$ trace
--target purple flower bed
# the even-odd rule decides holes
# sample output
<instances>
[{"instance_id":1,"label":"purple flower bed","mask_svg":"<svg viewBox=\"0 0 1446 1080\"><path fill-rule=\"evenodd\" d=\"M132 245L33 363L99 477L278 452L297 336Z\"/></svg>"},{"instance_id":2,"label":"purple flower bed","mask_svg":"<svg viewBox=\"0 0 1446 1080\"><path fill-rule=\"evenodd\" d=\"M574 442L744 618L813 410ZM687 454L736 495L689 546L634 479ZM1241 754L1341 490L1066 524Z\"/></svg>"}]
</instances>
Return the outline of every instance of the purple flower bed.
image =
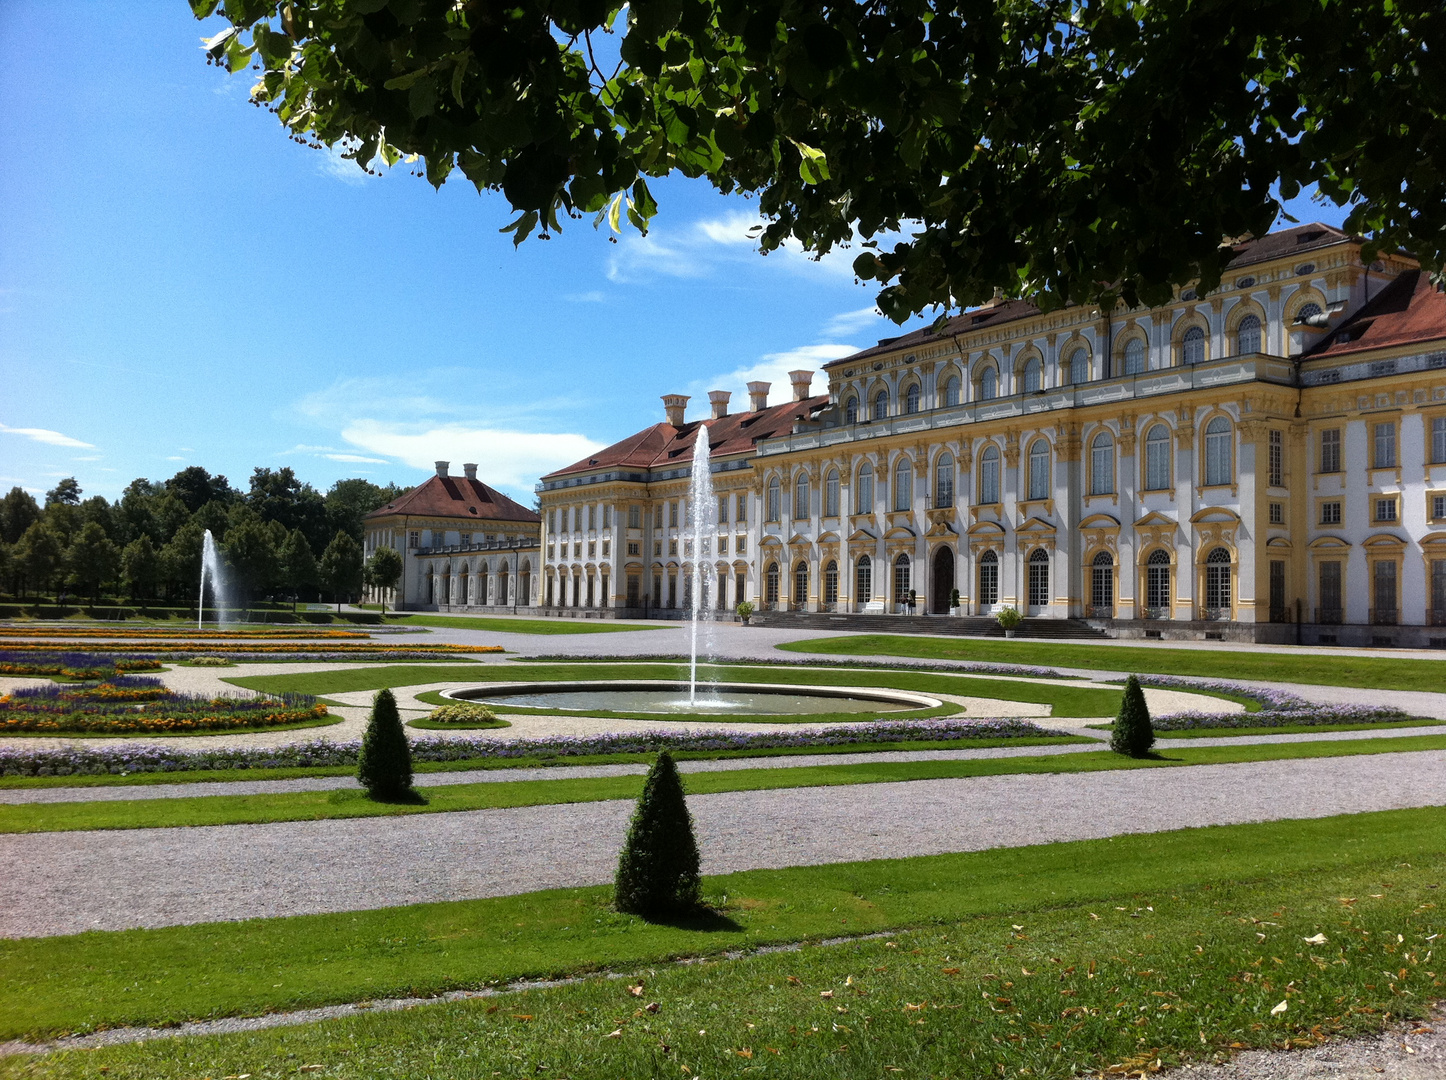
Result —
<instances>
[{"instance_id":1,"label":"purple flower bed","mask_svg":"<svg viewBox=\"0 0 1446 1080\"><path fill-rule=\"evenodd\" d=\"M123 670L160 670L159 658L150 654L104 654L80 652L40 653L32 651L0 650L0 675L13 676L40 675L63 675L75 678L104 678Z\"/></svg>"},{"instance_id":2,"label":"purple flower bed","mask_svg":"<svg viewBox=\"0 0 1446 1080\"><path fill-rule=\"evenodd\" d=\"M1187 711L1156 716L1151 720L1156 730L1165 731L1312 726L1344 724L1388 724L1413 719L1411 715L1399 709L1373 706L1317 705L1295 694L1275 688L1245 687L1223 681L1153 675L1140 679L1142 686L1229 694L1254 700L1260 703L1260 711L1221 715Z\"/></svg>"},{"instance_id":3,"label":"purple flower bed","mask_svg":"<svg viewBox=\"0 0 1446 1080\"><path fill-rule=\"evenodd\" d=\"M667 731L505 741L474 737L458 739L422 738L412 743L414 761L425 762L644 753L667 749L678 751L716 751L797 748L903 742L1048 737L1056 734L1026 721L1011 719L969 721L952 717L911 721L880 721L872 724L760 734L702 733ZM264 768L347 766L356 764L360 741L333 743L320 740L277 747L186 750L144 746L103 746L68 749L0 749L0 776L54 776Z\"/></svg>"}]
</instances>

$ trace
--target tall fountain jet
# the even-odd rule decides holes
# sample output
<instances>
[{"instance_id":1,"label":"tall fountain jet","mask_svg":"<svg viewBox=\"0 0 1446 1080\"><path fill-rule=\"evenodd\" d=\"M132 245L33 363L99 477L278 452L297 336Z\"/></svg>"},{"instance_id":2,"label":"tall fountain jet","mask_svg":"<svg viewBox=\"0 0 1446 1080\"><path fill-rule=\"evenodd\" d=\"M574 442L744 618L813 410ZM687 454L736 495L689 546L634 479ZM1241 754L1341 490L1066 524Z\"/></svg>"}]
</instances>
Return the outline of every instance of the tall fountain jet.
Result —
<instances>
[{"instance_id":1,"label":"tall fountain jet","mask_svg":"<svg viewBox=\"0 0 1446 1080\"><path fill-rule=\"evenodd\" d=\"M710 600L715 573L711 565L712 539L717 530L717 508L711 476L709 434L706 424L700 422L694 443L689 497L692 522L692 540L694 575L690 609L691 620L690 645L690 704L697 704L697 674L700 628L707 632L704 623L711 619L713 605Z\"/></svg>"},{"instance_id":2,"label":"tall fountain jet","mask_svg":"<svg viewBox=\"0 0 1446 1080\"><path fill-rule=\"evenodd\" d=\"M214 605L217 612L217 622L221 622L224 605L224 582L220 554L211 531L207 529L204 534L200 579L198 609L198 629L201 628L204 618L204 609L207 581L209 576Z\"/></svg>"}]
</instances>

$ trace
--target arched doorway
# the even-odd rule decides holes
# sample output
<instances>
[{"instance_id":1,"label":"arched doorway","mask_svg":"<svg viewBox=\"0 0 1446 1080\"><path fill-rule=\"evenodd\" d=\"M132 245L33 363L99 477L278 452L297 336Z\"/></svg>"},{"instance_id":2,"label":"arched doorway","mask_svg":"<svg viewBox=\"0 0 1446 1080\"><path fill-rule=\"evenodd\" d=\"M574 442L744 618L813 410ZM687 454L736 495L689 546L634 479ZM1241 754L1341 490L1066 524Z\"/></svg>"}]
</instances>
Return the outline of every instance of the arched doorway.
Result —
<instances>
[{"instance_id":1,"label":"arched doorway","mask_svg":"<svg viewBox=\"0 0 1446 1080\"><path fill-rule=\"evenodd\" d=\"M909 606L909 597L911 590L911 564L909 556L905 553L900 553L896 558L893 565L893 599L896 612L905 612Z\"/></svg>"},{"instance_id":2,"label":"arched doorway","mask_svg":"<svg viewBox=\"0 0 1446 1080\"><path fill-rule=\"evenodd\" d=\"M1028 615L1042 615L1050 602L1049 569L1049 554L1043 547L1033 549L1028 560Z\"/></svg>"},{"instance_id":3,"label":"arched doorway","mask_svg":"<svg viewBox=\"0 0 1446 1080\"><path fill-rule=\"evenodd\" d=\"M935 551L932 567L930 612L934 614L947 614L950 609L951 592L955 587L955 557L952 548L947 545L940 545Z\"/></svg>"}]
</instances>

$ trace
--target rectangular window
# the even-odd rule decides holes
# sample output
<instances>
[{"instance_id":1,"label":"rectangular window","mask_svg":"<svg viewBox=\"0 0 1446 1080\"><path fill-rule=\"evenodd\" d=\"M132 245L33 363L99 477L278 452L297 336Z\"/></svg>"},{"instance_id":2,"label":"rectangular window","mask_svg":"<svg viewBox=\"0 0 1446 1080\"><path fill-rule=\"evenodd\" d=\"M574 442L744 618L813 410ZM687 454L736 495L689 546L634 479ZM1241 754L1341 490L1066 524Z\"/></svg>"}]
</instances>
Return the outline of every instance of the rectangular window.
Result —
<instances>
[{"instance_id":1,"label":"rectangular window","mask_svg":"<svg viewBox=\"0 0 1446 1080\"><path fill-rule=\"evenodd\" d=\"M1396 426L1393 421L1374 424L1374 439L1373 468L1382 469L1396 467Z\"/></svg>"},{"instance_id":2,"label":"rectangular window","mask_svg":"<svg viewBox=\"0 0 1446 1080\"><path fill-rule=\"evenodd\" d=\"M640 556L641 545L637 542L629 542L627 545L627 554L630 556Z\"/></svg>"},{"instance_id":3,"label":"rectangular window","mask_svg":"<svg viewBox=\"0 0 1446 1080\"><path fill-rule=\"evenodd\" d=\"M729 522L729 507L730 497L727 495L718 496L718 524L725 525Z\"/></svg>"},{"instance_id":4,"label":"rectangular window","mask_svg":"<svg viewBox=\"0 0 1446 1080\"><path fill-rule=\"evenodd\" d=\"M602 529L610 529L612 526L612 507L610 503L603 506L603 516Z\"/></svg>"},{"instance_id":5,"label":"rectangular window","mask_svg":"<svg viewBox=\"0 0 1446 1080\"><path fill-rule=\"evenodd\" d=\"M676 527L678 524L679 508L679 503L671 500L668 504L668 523L670 527Z\"/></svg>"},{"instance_id":6,"label":"rectangular window","mask_svg":"<svg viewBox=\"0 0 1446 1080\"><path fill-rule=\"evenodd\" d=\"M1334 559L1318 563L1318 599L1319 605L1316 621L1320 623L1334 624L1341 622L1341 572L1342 564Z\"/></svg>"},{"instance_id":7,"label":"rectangular window","mask_svg":"<svg viewBox=\"0 0 1446 1080\"><path fill-rule=\"evenodd\" d=\"M662 546L661 541L654 541L653 550L654 557L661 557L662 551Z\"/></svg>"},{"instance_id":8,"label":"rectangular window","mask_svg":"<svg viewBox=\"0 0 1446 1080\"><path fill-rule=\"evenodd\" d=\"M1276 502L1269 503L1269 523L1275 525L1283 524L1283 504Z\"/></svg>"},{"instance_id":9,"label":"rectangular window","mask_svg":"<svg viewBox=\"0 0 1446 1080\"><path fill-rule=\"evenodd\" d=\"M741 525L747 523L747 496L744 494L739 494L736 498L736 508L735 523Z\"/></svg>"},{"instance_id":10,"label":"rectangular window","mask_svg":"<svg viewBox=\"0 0 1446 1080\"><path fill-rule=\"evenodd\" d=\"M1446 560L1439 559L1430 561L1431 592L1431 606L1430 625L1437 626L1446 626Z\"/></svg>"},{"instance_id":11,"label":"rectangular window","mask_svg":"<svg viewBox=\"0 0 1446 1080\"><path fill-rule=\"evenodd\" d=\"M604 559L610 557L610 540L606 539L602 541L602 555Z\"/></svg>"},{"instance_id":12,"label":"rectangular window","mask_svg":"<svg viewBox=\"0 0 1446 1080\"><path fill-rule=\"evenodd\" d=\"M1439 464L1446 463L1446 417L1436 417L1431 420L1431 462Z\"/></svg>"},{"instance_id":13,"label":"rectangular window","mask_svg":"<svg viewBox=\"0 0 1446 1080\"><path fill-rule=\"evenodd\" d=\"M741 555L746 554L747 550L747 539L746 535L741 535L736 538L735 549L736 554Z\"/></svg>"},{"instance_id":14,"label":"rectangular window","mask_svg":"<svg viewBox=\"0 0 1446 1080\"><path fill-rule=\"evenodd\" d=\"M1374 612L1371 622L1388 624L1397 622L1397 563L1384 560L1375 563L1373 573Z\"/></svg>"},{"instance_id":15,"label":"rectangular window","mask_svg":"<svg viewBox=\"0 0 1446 1080\"><path fill-rule=\"evenodd\" d=\"M590 531L594 528L593 506L587 505L582 508L582 525L583 531Z\"/></svg>"},{"instance_id":16,"label":"rectangular window","mask_svg":"<svg viewBox=\"0 0 1446 1080\"><path fill-rule=\"evenodd\" d=\"M675 557L678 553L678 543L676 538L668 540L668 554Z\"/></svg>"},{"instance_id":17,"label":"rectangular window","mask_svg":"<svg viewBox=\"0 0 1446 1080\"><path fill-rule=\"evenodd\" d=\"M1446 496L1440 495L1434 495L1431 499L1431 514L1432 520L1437 521L1446 519Z\"/></svg>"},{"instance_id":18,"label":"rectangular window","mask_svg":"<svg viewBox=\"0 0 1446 1080\"><path fill-rule=\"evenodd\" d=\"M728 554L728 539L726 536L718 537L717 546L717 552L720 556Z\"/></svg>"},{"instance_id":19,"label":"rectangular window","mask_svg":"<svg viewBox=\"0 0 1446 1080\"><path fill-rule=\"evenodd\" d=\"M410 531L408 534L408 545L409 549L417 549L420 545L420 531Z\"/></svg>"},{"instance_id":20,"label":"rectangular window","mask_svg":"<svg viewBox=\"0 0 1446 1080\"><path fill-rule=\"evenodd\" d=\"M628 509L628 527L631 529L641 529L641 507L637 505L631 505Z\"/></svg>"},{"instance_id":21,"label":"rectangular window","mask_svg":"<svg viewBox=\"0 0 1446 1080\"><path fill-rule=\"evenodd\" d=\"M1374 521L1379 523L1386 522L1395 522L1397 518L1397 501L1393 498L1377 499L1375 503Z\"/></svg>"},{"instance_id":22,"label":"rectangular window","mask_svg":"<svg viewBox=\"0 0 1446 1080\"><path fill-rule=\"evenodd\" d=\"M1321 525L1336 525L1341 523L1341 517L1342 503L1335 501L1321 503Z\"/></svg>"},{"instance_id":23,"label":"rectangular window","mask_svg":"<svg viewBox=\"0 0 1446 1080\"><path fill-rule=\"evenodd\" d=\"M1327 429L1320 432L1319 470L1322 473L1336 473L1341 471L1341 429Z\"/></svg>"},{"instance_id":24,"label":"rectangular window","mask_svg":"<svg viewBox=\"0 0 1446 1080\"><path fill-rule=\"evenodd\" d=\"M1271 560L1269 564L1269 586L1270 622L1286 622L1285 601L1285 577L1286 563L1281 560Z\"/></svg>"},{"instance_id":25,"label":"rectangular window","mask_svg":"<svg viewBox=\"0 0 1446 1080\"><path fill-rule=\"evenodd\" d=\"M1269 485L1277 487L1282 486L1283 460L1283 442L1282 431L1272 429L1269 433Z\"/></svg>"}]
</instances>

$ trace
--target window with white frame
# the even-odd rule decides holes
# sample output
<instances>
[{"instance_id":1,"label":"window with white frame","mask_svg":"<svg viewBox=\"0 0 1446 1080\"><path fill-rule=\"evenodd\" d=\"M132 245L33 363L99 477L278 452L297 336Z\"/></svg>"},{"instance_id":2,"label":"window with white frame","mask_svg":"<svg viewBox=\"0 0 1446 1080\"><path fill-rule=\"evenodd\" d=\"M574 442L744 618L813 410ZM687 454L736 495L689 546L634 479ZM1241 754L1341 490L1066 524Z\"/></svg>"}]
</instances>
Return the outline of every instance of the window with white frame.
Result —
<instances>
[{"instance_id":1,"label":"window with white frame","mask_svg":"<svg viewBox=\"0 0 1446 1080\"><path fill-rule=\"evenodd\" d=\"M1043 607L1049 605L1049 557L1045 548L1035 548L1031 553L1028 560L1028 602L1030 607L1035 608Z\"/></svg>"},{"instance_id":2,"label":"window with white frame","mask_svg":"<svg viewBox=\"0 0 1446 1080\"><path fill-rule=\"evenodd\" d=\"M1268 519L1270 524L1275 525L1283 524L1284 519L1283 508L1283 504L1279 502L1270 502L1268 508Z\"/></svg>"},{"instance_id":3,"label":"window with white frame","mask_svg":"<svg viewBox=\"0 0 1446 1080\"><path fill-rule=\"evenodd\" d=\"M1380 422L1373 425L1373 469L1395 468L1397 463L1396 446L1396 426L1394 422Z\"/></svg>"},{"instance_id":4,"label":"window with white frame","mask_svg":"<svg viewBox=\"0 0 1446 1080\"><path fill-rule=\"evenodd\" d=\"M862 555L855 565L855 600L859 603L868 603L872 598L872 564L869 555Z\"/></svg>"},{"instance_id":5,"label":"window with white frame","mask_svg":"<svg viewBox=\"0 0 1446 1080\"><path fill-rule=\"evenodd\" d=\"M1254 314L1249 314L1242 318L1237 327L1236 334L1237 354L1242 355L1260 352L1261 348L1262 327L1259 317Z\"/></svg>"},{"instance_id":6,"label":"window with white frame","mask_svg":"<svg viewBox=\"0 0 1446 1080\"><path fill-rule=\"evenodd\" d=\"M766 522L779 522L781 515L781 486L778 477L773 477L768 481L766 503Z\"/></svg>"},{"instance_id":7,"label":"window with white frame","mask_svg":"<svg viewBox=\"0 0 1446 1080\"><path fill-rule=\"evenodd\" d=\"M1100 432L1092 439L1089 489L1091 495L1102 495L1114 493L1114 445L1111 436L1106 432Z\"/></svg>"},{"instance_id":8,"label":"window with white frame","mask_svg":"<svg viewBox=\"0 0 1446 1080\"><path fill-rule=\"evenodd\" d=\"M1319 473L1337 473L1341 471L1341 430L1337 428L1321 429L1319 441Z\"/></svg>"},{"instance_id":9,"label":"window with white frame","mask_svg":"<svg viewBox=\"0 0 1446 1080\"><path fill-rule=\"evenodd\" d=\"M738 525L746 525L748 518L748 496L743 493L737 494L736 503L735 523Z\"/></svg>"},{"instance_id":10,"label":"window with white frame","mask_svg":"<svg viewBox=\"0 0 1446 1080\"><path fill-rule=\"evenodd\" d=\"M952 454L944 452L937 459L935 469L935 495L934 504L936 508L951 508L954 504L954 460Z\"/></svg>"},{"instance_id":11,"label":"window with white frame","mask_svg":"<svg viewBox=\"0 0 1446 1080\"><path fill-rule=\"evenodd\" d=\"M1145 490L1167 490L1170 486L1171 469L1170 464L1171 441L1168 427L1163 423L1156 423L1148 429L1145 441Z\"/></svg>"},{"instance_id":12,"label":"window with white frame","mask_svg":"<svg viewBox=\"0 0 1446 1080\"><path fill-rule=\"evenodd\" d=\"M959 377L951 375L945 382L943 400L945 407L956 406L960 403L960 395L961 383Z\"/></svg>"},{"instance_id":13,"label":"window with white frame","mask_svg":"<svg viewBox=\"0 0 1446 1080\"><path fill-rule=\"evenodd\" d=\"M1434 417L1431 422L1431 463L1446 463L1446 417Z\"/></svg>"},{"instance_id":14,"label":"window with white frame","mask_svg":"<svg viewBox=\"0 0 1446 1080\"><path fill-rule=\"evenodd\" d=\"M729 512L730 496L726 495L718 496L717 524L721 526L729 523Z\"/></svg>"},{"instance_id":15,"label":"window with white frame","mask_svg":"<svg viewBox=\"0 0 1446 1080\"><path fill-rule=\"evenodd\" d=\"M1042 388L1042 362L1037 358L1031 358L1025 365L1023 381L1023 389L1025 393L1038 393Z\"/></svg>"},{"instance_id":16,"label":"window with white frame","mask_svg":"<svg viewBox=\"0 0 1446 1080\"><path fill-rule=\"evenodd\" d=\"M905 456L901 456L896 463L894 474L894 492L893 507L895 511L906 511L910 509L912 495L913 477L912 462Z\"/></svg>"},{"instance_id":17,"label":"window with white frame","mask_svg":"<svg viewBox=\"0 0 1446 1080\"><path fill-rule=\"evenodd\" d=\"M1145 341L1139 337L1133 337L1125 344L1124 357L1124 374L1131 375L1143 373L1145 369Z\"/></svg>"},{"instance_id":18,"label":"window with white frame","mask_svg":"<svg viewBox=\"0 0 1446 1080\"><path fill-rule=\"evenodd\" d=\"M993 550L982 553L979 562L979 605L986 607L997 604L999 591L998 556Z\"/></svg>"},{"instance_id":19,"label":"window with white frame","mask_svg":"<svg viewBox=\"0 0 1446 1080\"><path fill-rule=\"evenodd\" d=\"M1171 603L1171 562L1169 552L1162 548L1156 548L1148 557L1146 567L1146 607L1157 611L1170 608Z\"/></svg>"},{"instance_id":20,"label":"window with white frame","mask_svg":"<svg viewBox=\"0 0 1446 1080\"><path fill-rule=\"evenodd\" d=\"M1232 448L1233 436L1229 420L1222 416L1216 416L1205 427L1205 486L1230 485L1233 481L1233 459Z\"/></svg>"},{"instance_id":21,"label":"window with white frame","mask_svg":"<svg viewBox=\"0 0 1446 1080\"><path fill-rule=\"evenodd\" d=\"M839 474L836 469L832 469L828 472L825 482L824 505L823 512L825 516L835 517L839 515L840 481Z\"/></svg>"},{"instance_id":22,"label":"window with white frame","mask_svg":"<svg viewBox=\"0 0 1446 1080\"><path fill-rule=\"evenodd\" d=\"M801 472L796 478L795 482L793 516L795 520L807 519L811 512L811 488L810 479L807 474Z\"/></svg>"},{"instance_id":23,"label":"window with white frame","mask_svg":"<svg viewBox=\"0 0 1446 1080\"><path fill-rule=\"evenodd\" d=\"M984 504L996 504L1000 502L1000 455L997 447L991 443L983 452L980 461L980 472L979 501Z\"/></svg>"},{"instance_id":24,"label":"window with white frame","mask_svg":"<svg viewBox=\"0 0 1446 1080\"><path fill-rule=\"evenodd\" d=\"M980 400L992 400L998 396L998 374L992 365L984 368L980 378Z\"/></svg>"},{"instance_id":25,"label":"window with white frame","mask_svg":"<svg viewBox=\"0 0 1446 1080\"><path fill-rule=\"evenodd\" d=\"M1088 352L1083 346L1078 346L1070 353L1066 363L1067 381L1073 384L1081 384L1087 382L1089 378Z\"/></svg>"},{"instance_id":26,"label":"window with white frame","mask_svg":"<svg viewBox=\"0 0 1446 1080\"><path fill-rule=\"evenodd\" d=\"M1205 360L1205 333L1201 327L1193 326L1186 330L1182 338L1181 347L1182 363L1186 365L1200 364Z\"/></svg>"},{"instance_id":27,"label":"window with white frame","mask_svg":"<svg viewBox=\"0 0 1446 1080\"><path fill-rule=\"evenodd\" d=\"M1230 608L1232 591L1231 558L1229 550L1218 546L1209 553L1206 560L1205 608L1217 611L1223 611Z\"/></svg>"},{"instance_id":28,"label":"window with white frame","mask_svg":"<svg viewBox=\"0 0 1446 1080\"><path fill-rule=\"evenodd\" d=\"M1283 433L1278 430L1271 430L1268 434L1268 476L1270 486L1279 487L1283 485Z\"/></svg>"},{"instance_id":29,"label":"window with white frame","mask_svg":"<svg viewBox=\"0 0 1446 1080\"><path fill-rule=\"evenodd\" d=\"M1040 438L1031 443L1028 458L1028 498L1032 500L1042 500L1049 498L1050 486L1050 449L1047 440Z\"/></svg>"},{"instance_id":30,"label":"window with white frame","mask_svg":"<svg viewBox=\"0 0 1446 1080\"><path fill-rule=\"evenodd\" d=\"M920 388L918 384L911 384L906 391L905 396L905 413L911 415L919 412L920 404Z\"/></svg>"},{"instance_id":31,"label":"window with white frame","mask_svg":"<svg viewBox=\"0 0 1446 1080\"><path fill-rule=\"evenodd\" d=\"M628 509L628 528L633 529L641 529L641 507L637 505L630 505Z\"/></svg>"},{"instance_id":32,"label":"window with white frame","mask_svg":"<svg viewBox=\"0 0 1446 1080\"><path fill-rule=\"evenodd\" d=\"M845 404L845 423L850 424L855 424L858 420L858 401L856 397L850 395Z\"/></svg>"},{"instance_id":33,"label":"window with white frame","mask_svg":"<svg viewBox=\"0 0 1446 1080\"><path fill-rule=\"evenodd\" d=\"M1397 500L1393 497L1387 498L1377 498L1374 503L1374 513L1373 518L1376 523L1394 523L1398 519Z\"/></svg>"},{"instance_id":34,"label":"window with white frame","mask_svg":"<svg viewBox=\"0 0 1446 1080\"><path fill-rule=\"evenodd\" d=\"M869 514L874 512L874 471L871 464L865 463L859 467L855 488L855 514Z\"/></svg>"},{"instance_id":35,"label":"window with white frame","mask_svg":"<svg viewBox=\"0 0 1446 1080\"><path fill-rule=\"evenodd\" d=\"M1320 503L1320 524L1325 525L1337 525L1341 523L1342 515L1342 505L1340 501L1331 500Z\"/></svg>"},{"instance_id":36,"label":"window with white frame","mask_svg":"<svg viewBox=\"0 0 1446 1080\"><path fill-rule=\"evenodd\" d=\"M874 399L872 413L872 419L877 421L886 419L888 414L888 394L886 390L881 390L876 393Z\"/></svg>"},{"instance_id":37,"label":"window with white frame","mask_svg":"<svg viewBox=\"0 0 1446 1080\"><path fill-rule=\"evenodd\" d=\"M1446 518L1446 495L1433 495L1431 498L1431 519L1434 521L1440 521Z\"/></svg>"}]
</instances>

